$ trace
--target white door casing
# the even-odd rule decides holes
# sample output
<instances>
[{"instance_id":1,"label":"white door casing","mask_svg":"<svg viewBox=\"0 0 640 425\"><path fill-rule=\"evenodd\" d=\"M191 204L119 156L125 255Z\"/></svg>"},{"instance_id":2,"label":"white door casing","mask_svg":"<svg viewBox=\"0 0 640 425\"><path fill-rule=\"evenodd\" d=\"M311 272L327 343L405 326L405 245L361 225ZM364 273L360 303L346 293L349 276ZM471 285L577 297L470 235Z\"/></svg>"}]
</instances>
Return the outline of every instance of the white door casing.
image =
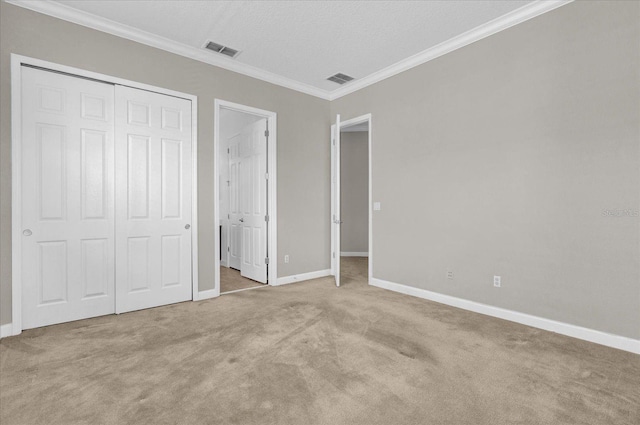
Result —
<instances>
[{"instance_id":1,"label":"white door casing","mask_svg":"<svg viewBox=\"0 0 640 425\"><path fill-rule=\"evenodd\" d=\"M21 269L22 279L22 328L26 329L106 314L114 313L114 228L113 166L114 120L113 113L114 85L81 79L46 71L22 67L21 215L22 229Z\"/></svg>"},{"instance_id":2,"label":"white door casing","mask_svg":"<svg viewBox=\"0 0 640 425\"><path fill-rule=\"evenodd\" d=\"M242 164L239 168L240 200L242 238L241 275L250 279L267 284L267 181L266 177L267 157L267 139L266 132L268 128L267 119L262 119L242 129L240 136L238 153Z\"/></svg>"},{"instance_id":3,"label":"white door casing","mask_svg":"<svg viewBox=\"0 0 640 425\"><path fill-rule=\"evenodd\" d=\"M229 139L229 214L229 238L228 242L229 252L229 267L239 270L241 269L242 245L242 214L240 204L240 182L239 178L242 165L242 159L239 154L241 135L239 134Z\"/></svg>"},{"instance_id":4,"label":"white door casing","mask_svg":"<svg viewBox=\"0 0 640 425\"><path fill-rule=\"evenodd\" d=\"M341 240L341 208L340 199L341 195L340 156L340 114L336 115L336 124L332 126L332 218L332 264L333 273L335 277L336 286L340 286L340 266Z\"/></svg>"},{"instance_id":5,"label":"white door casing","mask_svg":"<svg viewBox=\"0 0 640 425\"><path fill-rule=\"evenodd\" d=\"M116 140L115 146L116 180L116 313L125 312L188 300L192 298L191 225L192 168L191 153L191 102L188 100L123 86L116 86L115 106Z\"/></svg>"}]
</instances>

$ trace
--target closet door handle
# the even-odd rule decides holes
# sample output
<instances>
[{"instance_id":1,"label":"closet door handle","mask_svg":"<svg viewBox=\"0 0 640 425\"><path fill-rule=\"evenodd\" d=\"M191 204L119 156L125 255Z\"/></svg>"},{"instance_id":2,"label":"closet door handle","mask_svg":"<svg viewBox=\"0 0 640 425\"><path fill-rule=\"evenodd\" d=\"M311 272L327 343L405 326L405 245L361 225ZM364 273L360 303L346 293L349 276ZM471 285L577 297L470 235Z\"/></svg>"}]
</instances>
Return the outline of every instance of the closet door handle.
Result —
<instances>
[{"instance_id":1,"label":"closet door handle","mask_svg":"<svg viewBox=\"0 0 640 425\"><path fill-rule=\"evenodd\" d=\"M190 227L190 224L186 224L185 226L185 230L186 228L187 230L190 229L191 225Z\"/></svg>"},{"instance_id":2,"label":"closet door handle","mask_svg":"<svg viewBox=\"0 0 640 425\"><path fill-rule=\"evenodd\" d=\"M244 222L244 218L240 218L239 220L240 222Z\"/></svg>"}]
</instances>

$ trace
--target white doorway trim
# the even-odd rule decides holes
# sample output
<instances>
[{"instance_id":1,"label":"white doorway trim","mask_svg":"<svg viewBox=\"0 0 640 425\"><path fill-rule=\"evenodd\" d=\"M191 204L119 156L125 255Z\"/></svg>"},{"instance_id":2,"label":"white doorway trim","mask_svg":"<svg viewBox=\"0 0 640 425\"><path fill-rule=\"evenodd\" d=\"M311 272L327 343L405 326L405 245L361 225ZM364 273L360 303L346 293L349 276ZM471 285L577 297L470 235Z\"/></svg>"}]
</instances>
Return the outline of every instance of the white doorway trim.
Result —
<instances>
[{"instance_id":1,"label":"white doorway trim","mask_svg":"<svg viewBox=\"0 0 640 425\"><path fill-rule=\"evenodd\" d=\"M367 123L368 125L368 210L368 283L371 285L373 273L373 212L372 189L372 114L370 113L340 122L338 131L340 131L344 128L360 124ZM335 274L336 262L332 255L332 274ZM332 206L331 210L334 211L334 201L332 197ZM365 253L356 253L360 256ZM336 253L336 255L341 255L341 253ZM335 246L332 242L331 247ZM332 231L332 238L334 237Z\"/></svg>"},{"instance_id":2,"label":"white doorway trim","mask_svg":"<svg viewBox=\"0 0 640 425\"><path fill-rule=\"evenodd\" d=\"M267 151L268 178L267 183L268 195L267 199L269 220L267 229L268 235L268 255L269 259L267 281L269 285L277 285L277 262L278 258L277 251L277 113L215 98L214 105L214 162L213 166L214 180L214 200L215 204L214 211L214 238L215 254L214 265L215 269L214 276L214 292L212 296L216 297L220 295L220 230L219 179L218 172L219 168L220 125L220 115L221 109L226 109L253 115L268 119L268 129L269 133Z\"/></svg>"},{"instance_id":3,"label":"white doorway trim","mask_svg":"<svg viewBox=\"0 0 640 425\"><path fill-rule=\"evenodd\" d=\"M22 224L21 219L22 215L21 140L21 87L22 83L21 72L22 65L37 67L74 76L135 88L190 100L192 109L192 216L191 220L192 294L192 301L208 298L199 292L198 277L198 267L197 172L197 96L85 70L12 53L11 58L11 116L12 140L11 144L12 158L12 308L12 335L19 335L22 331L22 278L21 274L22 256Z\"/></svg>"}]
</instances>

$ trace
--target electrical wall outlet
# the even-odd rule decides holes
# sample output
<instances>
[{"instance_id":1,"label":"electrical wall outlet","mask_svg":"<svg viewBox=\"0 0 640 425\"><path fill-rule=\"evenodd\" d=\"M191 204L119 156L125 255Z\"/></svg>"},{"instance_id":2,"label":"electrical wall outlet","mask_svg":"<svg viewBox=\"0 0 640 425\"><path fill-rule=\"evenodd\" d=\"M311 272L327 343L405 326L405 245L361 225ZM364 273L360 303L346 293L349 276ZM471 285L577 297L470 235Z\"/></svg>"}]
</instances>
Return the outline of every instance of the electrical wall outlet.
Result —
<instances>
[{"instance_id":1,"label":"electrical wall outlet","mask_svg":"<svg viewBox=\"0 0 640 425\"><path fill-rule=\"evenodd\" d=\"M501 287L501 276L495 276L494 274L494 278L493 283L494 287Z\"/></svg>"},{"instance_id":2,"label":"electrical wall outlet","mask_svg":"<svg viewBox=\"0 0 640 425\"><path fill-rule=\"evenodd\" d=\"M454 276L453 271L447 271L447 279L453 279Z\"/></svg>"},{"instance_id":3,"label":"electrical wall outlet","mask_svg":"<svg viewBox=\"0 0 640 425\"><path fill-rule=\"evenodd\" d=\"M285 263L289 263L289 255L285 255L284 257L284 261Z\"/></svg>"}]
</instances>

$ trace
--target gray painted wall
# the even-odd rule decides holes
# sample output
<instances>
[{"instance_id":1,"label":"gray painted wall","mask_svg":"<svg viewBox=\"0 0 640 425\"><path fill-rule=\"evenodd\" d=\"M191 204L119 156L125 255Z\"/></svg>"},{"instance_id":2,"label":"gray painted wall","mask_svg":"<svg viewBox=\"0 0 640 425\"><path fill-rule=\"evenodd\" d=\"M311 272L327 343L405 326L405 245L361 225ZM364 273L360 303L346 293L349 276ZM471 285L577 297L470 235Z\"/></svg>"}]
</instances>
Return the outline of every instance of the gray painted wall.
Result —
<instances>
[{"instance_id":1,"label":"gray painted wall","mask_svg":"<svg viewBox=\"0 0 640 425\"><path fill-rule=\"evenodd\" d=\"M368 252L368 132L341 132L341 218L343 222L341 226L341 252Z\"/></svg>"},{"instance_id":2,"label":"gray painted wall","mask_svg":"<svg viewBox=\"0 0 640 425\"><path fill-rule=\"evenodd\" d=\"M330 152L328 142L330 135L329 102L120 38L0 2L0 201L0 324L11 323L11 202L10 52L197 95L199 100L198 113L199 268L200 290L213 288L214 274L213 164L213 119L214 99L218 98L276 112L278 116L278 241L279 248L278 275L285 276L330 268ZM290 263L286 264L281 260L286 253L292 254Z\"/></svg>"},{"instance_id":3,"label":"gray painted wall","mask_svg":"<svg viewBox=\"0 0 640 425\"><path fill-rule=\"evenodd\" d=\"M640 2L575 2L330 103L333 115L339 112L344 120L372 112L373 200L382 202L382 209L373 216L373 277L632 338L640 338L640 226L637 214L640 204ZM634 216L608 216L606 210L629 209ZM502 276L502 289L492 287L493 274ZM454 270L454 280L446 280L446 269Z\"/></svg>"}]
</instances>

